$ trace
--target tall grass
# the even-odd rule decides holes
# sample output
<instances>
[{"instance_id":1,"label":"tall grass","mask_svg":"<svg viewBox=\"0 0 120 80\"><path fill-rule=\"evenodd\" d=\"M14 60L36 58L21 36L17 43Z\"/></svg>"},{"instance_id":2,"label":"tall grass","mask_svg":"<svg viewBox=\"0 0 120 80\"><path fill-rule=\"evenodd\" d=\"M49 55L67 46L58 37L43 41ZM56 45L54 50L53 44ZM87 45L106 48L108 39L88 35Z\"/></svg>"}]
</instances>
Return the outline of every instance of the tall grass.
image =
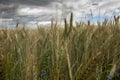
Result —
<instances>
[{"instance_id":1,"label":"tall grass","mask_svg":"<svg viewBox=\"0 0 120 80\"><path fill-rule=\"evenodd\" d=\"M64 27L66 28L61 28L56 22L54 25L53 20L50 28L38 27L38 29L34 30L23 28L16 27L16 29L6 29L0 30L0 79L3 80L107 80L111 78L114 80L119 80L120 78L120 71L119 73L120 65L120 29L119 18L115 16L115 20L109 23L106 19L102 25L98 21L98 26L94 25L91 25L89 21L88 25L87 25L83 23L77 23L75 27L73 25L73 15L72 13L70 19L69 23L65 18L64 20L65 24Z\"/></svg>"}]
</instances>

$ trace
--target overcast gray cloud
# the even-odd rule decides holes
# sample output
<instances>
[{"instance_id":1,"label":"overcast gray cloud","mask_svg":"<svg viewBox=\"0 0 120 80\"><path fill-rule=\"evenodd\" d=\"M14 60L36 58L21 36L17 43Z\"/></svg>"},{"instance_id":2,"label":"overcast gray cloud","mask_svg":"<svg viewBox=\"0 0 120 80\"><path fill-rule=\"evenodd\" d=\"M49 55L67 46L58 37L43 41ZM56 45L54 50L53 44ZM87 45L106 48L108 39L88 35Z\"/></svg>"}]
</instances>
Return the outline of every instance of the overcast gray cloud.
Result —
<instances>
[{"instance_id":1,"label":"overcast gray cloud","mask_svg":"<svg viewBox=\"0 0 120 80\"><path fill-rule=\"evenodd\" d=\"M13 25L13 23L20 22L22 24L26 24L32 21L39 21L37 20L41 21L43 20L45 21L49 19L50 21L51 16L50 18L51 14L50 13L51 9L48 10L48 8L43 9L45 8L42 7L48 7L46 6L50 7L48 6L53 2L55 1L53 0L0 0L0 26L5 25L3 26L10 25L7 23L9 23Z\"/></svg>"},{"instance_id":2,"label":"overcast gray cloud","mask_svg":"<svg viewBox=\"0 0 120 80\"><path fill-rule=\"evenodd\" d=\"M57 0L0 0L0 3L9 4L18 4L31 5L44 6L48 5L52 2Z\"/></svg>"},{"instance_id":3,"label":"overcast gray cloud","mask_svg":"<svg viewBox=\"0 0 120 80\"><path fill-rule=\"evenodd\" d=\"M100 14L102 17L106 15L109 16L113 16L111 15L115 14L119 15L120 13L120 0L0 0L0 25L5 24L7 22L12 23L13 26L13 23L18 21L23 24L34 23L36 22L49 23L49 20L50 22L51 18L55 18L61 20L61 18L68 17L70 16L68 14L72 11L74 14L74 18L75 20L86 19L83 17L90 15L92 10L93 16L98 16L100 10Z\"/></svg>"},{"instance_id":4,"label":"overcast gray cloud","mask_svg":"<svg viewBox=\"0 0 120 80\"><path fill-rule=\"evenodd\" d=\"M15 14L16 16L16 11L18 7L18 5L12 4L6 4L0 3L0 17L3 18L12 18Z\"/></svg>"},{"instance_id":5,"label":"overcast gray cloud","mask_svg":"<svg viewBox=\"0 0 120 80\"><path fill-rule=\"evenodd\" d=\"M0 17L4 18L11 17L12 17L17 14L16 12L19 8L19 6L23 5L21 6L25 5L29 7L30 6L43 6L43 7L47 6L51 3L55 1L56 0L0 0Z\"/></svg>"}]
</instances>

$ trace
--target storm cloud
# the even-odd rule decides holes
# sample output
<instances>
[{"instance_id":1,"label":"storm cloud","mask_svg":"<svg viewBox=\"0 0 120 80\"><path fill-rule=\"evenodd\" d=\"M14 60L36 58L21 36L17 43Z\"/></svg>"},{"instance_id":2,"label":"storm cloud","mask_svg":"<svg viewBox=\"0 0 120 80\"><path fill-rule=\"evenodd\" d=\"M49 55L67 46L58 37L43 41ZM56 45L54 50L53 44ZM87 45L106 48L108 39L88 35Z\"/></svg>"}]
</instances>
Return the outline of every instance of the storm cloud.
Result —
<instances>
[{"instance_id":1,"label":"storm cloud","mask_svg":"<svg viewBox=\"0 0 120 80\"><path fill-rule=\"evenodd\" d=\"M3 18L11 18L16 15L16 11L18 7L18 5L12 4L6 4L0 3L0 17Z\"/></svg>"},{"instance_id":2,"label":"storm cloud","mask_svg":"<svg viewBox=\"0 0 120 80\"><path fill-rule=\"evenodd\" d=\"M0 3L7 4L20 4L27 5L31 5L44 6L48 5L52 2L57 0L0 0Z\"/></svg>"},{"instance_id":3,"label":"storm cloud","mask_svg":"<svg viewBox=\"0 0 120 80\"><path fill-rule=\"evenodd\" d=\"M49 5L51 3L55 1L56 0L0 0L0 16L1 18L5 18L9 17L7 18L12 17L15 15L17 15L17 13L16 13L19 8L19 6L21 6L25 5L29 7L30 6L40 6L44 7Z\"/></svg>"},{"instance_id":4,"label":"storm cloud","mask_svg":"<svg viewBox=\"0 0 120 80\"><path fill-rule=\"evenodd\" d=\"M5 22L10 22L10 24L18 21L22 24L26 24L36 22L48 22L52 19L50 18L56 18L56 20L58 19L62 20L64 18L69 17L68 13L69 15L72 11L74 14L74 20L81 20L82 18L85 19L84 17L92 13L90 12L92 11L94 17L97 16L98 16L98 12L100 11L100 15L103 16L104 16L105 13L108 17L109 16L113 15L113 13L118 14L120 14L120 0L0 0L0 25L5 24L7 23ZM93 4L97 4L98 5L93 5Z\"/></svg>"}]
</instances>

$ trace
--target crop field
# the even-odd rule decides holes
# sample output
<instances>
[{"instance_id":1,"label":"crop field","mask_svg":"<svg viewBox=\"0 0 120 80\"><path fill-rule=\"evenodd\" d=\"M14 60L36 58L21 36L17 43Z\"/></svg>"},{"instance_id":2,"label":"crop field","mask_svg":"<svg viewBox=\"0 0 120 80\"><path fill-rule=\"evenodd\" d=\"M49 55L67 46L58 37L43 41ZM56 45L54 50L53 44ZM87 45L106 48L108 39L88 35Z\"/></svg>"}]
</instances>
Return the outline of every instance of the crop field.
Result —
<instances>
[{"instance_id":1,"label":"crop field","mask_svg":"<svg viewBox=\"0 0 120 80\"><path fill-rule=\"evenodd\" d=\"M57 23L53 23L53 21L51 21L51 27L47 28L40 26L36 29L34 30L23 28L17 27L14 29L1 29L0 32L0 80L120 80L120 30L119 17L114 17L114 21L108 22L106 18L102 24L98 22L98 25L90 24L89 20L87 24L81 22L79 23L76 23L76 26L73 25L73 14L71 14L70 21L65 20L64 18L64 28L60 27Z\"/></svg>"}]
</instances>

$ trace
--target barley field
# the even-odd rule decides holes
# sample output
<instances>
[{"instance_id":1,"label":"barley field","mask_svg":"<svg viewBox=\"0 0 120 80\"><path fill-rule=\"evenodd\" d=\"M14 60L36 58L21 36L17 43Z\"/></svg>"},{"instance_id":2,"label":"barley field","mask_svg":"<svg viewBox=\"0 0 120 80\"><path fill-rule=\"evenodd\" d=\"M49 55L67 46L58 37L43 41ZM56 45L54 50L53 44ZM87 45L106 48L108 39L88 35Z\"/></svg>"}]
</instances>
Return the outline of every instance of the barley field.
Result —
<instances>
[{"instance_id":1,"label":"barley field","mask_svg":"<svg viewBox=\"0 0 120 80\"><path fill-rule=\"evenodd\" d=\"M114 21L108 22L106 18L102 25L99 21L97 25L91 24L88 20L88 24L82 23L83 22L78 23L77 22L75 27L73 24L73 15L71 12L70 22L65 19L64 20L64 28L60 27L57 23L53 23L53 21L51 21L51 27L47 28L41 27L43 26L38 26L38 28L34 30L32 30L24 28L17 27L14 29L1 29L0 32L0 80L120 80L120 30L119 17L114 17Z\"/></svg>"}]
</instances>

